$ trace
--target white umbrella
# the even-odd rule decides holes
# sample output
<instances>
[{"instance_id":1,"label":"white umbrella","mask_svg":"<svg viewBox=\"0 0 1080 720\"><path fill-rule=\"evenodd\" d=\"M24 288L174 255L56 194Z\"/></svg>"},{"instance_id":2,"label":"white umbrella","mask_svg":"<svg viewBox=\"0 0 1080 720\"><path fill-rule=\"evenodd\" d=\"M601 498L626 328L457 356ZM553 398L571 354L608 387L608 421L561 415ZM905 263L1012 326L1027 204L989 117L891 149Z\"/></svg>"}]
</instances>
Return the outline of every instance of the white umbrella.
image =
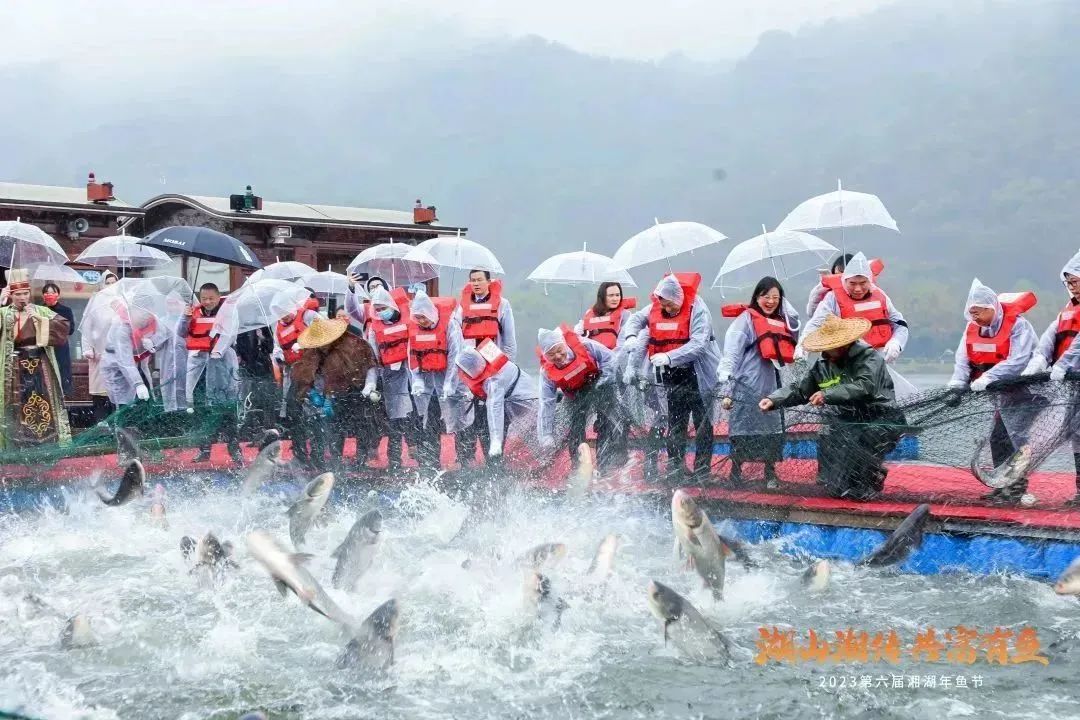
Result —
<instances>
[{"instance_id":1,"label":"white umbrella","mask_svg":"<svg viewBox=\"0 0 1080 720\"><path fill-rule=\"evenodd\" d=\"M308 290L288 280L274 279L264 279L251 283L250 278L243 286L226 297L217 313L211 332L220 336L225 344L230 344L238 334L262 327L270 327L287 314L297 311L309 296Z\"/></svg>"},{"instance_id":2,"label":"white umbrella","mask_svg":"<svg viewBox=\"0 0 1080 720\"><path fill-rule=\"evenodd\" d=\"M781 231L767 232L763 226L763 234L742 242L735 246L725 260L712 285L713 288L732 289L746 287L755 283L760 279L762 269L756 266L762 263L770 263L769 268L773 277L782 281L818 267L838 251L833 245L811 234L795 231Z\"/></svg>"},{"instance_id":3,"label":"white umbrella","mask_svg":"<svg viewBox=\"0 0 1080 720\"><path fill-rule=\"evenodd\" d=\"M83 313L80 328L81 337L91 345L99 358L104 354L107 329L116 317L127 317L135 321L137 316L145 317L154 316L159 327L176 328L187 309L192 290L186 280L171 275L146 278L124 278L92 295Z\"/></svg>"},{"instance_id":4,"label":"white umbrella","mask_svg":"<svg viewBox=\"0 0 1080 720\"><path fill-rule=\"evenodd\" d=\"M613 256L614 266L623 270L660 260L666 260L674 256L726 240L727 236L708 226L693 222L679 222L661 223L657 220L655 225L633 236L622 245Z\"/></svg>"},{"instance_id":5,"label":"white umbrella","mask_svg":"<svg viewBox=\"0 0 1080 720\"><path fill-rule=\"evenodd\" d=\"M69 261L66 253L55 239L35 225L15 221L0 221L0 268L27 267L41 263L63 264Z\"/></svg>"},{"instance_id":6,"label":"white umbrella","mask_svg":"<svg viewBox=\"0 0 1080 720\"><path fill-rule=\"evenodd\" d=\"M347 268L347 274L364 273L384 278L394 287L405 286L439 277L439 263L426 251L407 243L383 243L365 249L354 258Z\"/></svg>"},{"instance_id":7,"label":"white umbrella","mask_svg":"<svg viewBox=\"0 0 1080 720\"><path fill-rule=\"evenodd\" d=\"M439 266L447 268L466 270L484 270L495 273L505 274L503 267L495 255L483 245L460 236L439 236L420 243L417 248L431 255Z\"/></svg>"},{"instance_id":8,"label":"white umbrella","mask_svg":"<svg viewBox=\"0 0 1080 720\"><path fill-rule=\"evenodd\" d=\"M564 284L571 285L607 282L617 282L624 286L637 287L633 279L627 271L614 267L614 260L604 255L588 252L584 244L583 250L569 253L557 254L545 260L531 272L527 279L548 284Z\"/></svg>"},{"instance_id":9,"label":"white umbrella","mask_svg":"<svg viewBox=\"0 0 1080 720\"><path fill-rule=\"evenodd\" d=\"M49 263L42 263L33 270L31 277L32 281L38 282L44 284L49 282L75 284L84 284L88 282L82 275L72 268L68 266Z\"/></svg>"},{"instance_id":10,"label":"white umbrella","mask_svg":"<svg viewBox=\"0 0 1080 720\"><path fill-rule=\"evenodd\" d=\"M97 267L115 267L119 269L146 268L154 268L169 264L171 257L161 250L140 244L138 237L120 235L102 238L92 243L76 258L75 262Z\"/></svg>"},{"instance_id":11,"label":"white umbrella","mask_svg":"<svg viewBox=\"0 0 1080 720\"><path fill-rule=\"evenodd\" d=\"M296 281L298 285L309 288L317 294L324 295L343 295L348 292L348 278L343 274L331 271L322 271L305 276Z\"/></svg>"},{"instance_id":12,"label":"white umbrella","mask_svg":"<svg viewBox=\"0 0 1080 720\"><path fill-rule=\"evenodd\" d=\"M245 284L252 284L269 279L291 281L317 272L313 267L298 261L278 261L257 270L246 280Z\"/></svg>"},{"instance_id":13,"label":"white umbrella","mask_svg":"<svg viewBox=\"0 0 1080 720\"><path fill-rule=\"evenodd\" d=\"M814 230L856 227L875 225L899 232L897 225L880 199L875 195L842 189L842 185L838 179L838 190L808 199L793 209L778 226L776 230Z\"/></svg>"}]
</instances>

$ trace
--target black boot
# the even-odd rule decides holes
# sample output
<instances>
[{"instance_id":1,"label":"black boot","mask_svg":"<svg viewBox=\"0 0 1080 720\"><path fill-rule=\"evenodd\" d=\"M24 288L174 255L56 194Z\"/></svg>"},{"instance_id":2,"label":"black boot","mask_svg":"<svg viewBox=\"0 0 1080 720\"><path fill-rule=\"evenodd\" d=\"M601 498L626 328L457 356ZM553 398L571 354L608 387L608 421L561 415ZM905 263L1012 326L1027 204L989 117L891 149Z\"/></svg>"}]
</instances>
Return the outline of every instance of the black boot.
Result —
<instances>
[{"instance_id":1,"label":"black boot","mask_svg":"<svg viewBox=\"0 0 1080 720\"><path fill-rule=\"evenodd\" d=\"M211 446L202 447L198 453L192 461L196 463L201 463L206 462L210 460L211 452Z\"/></svg>"},{"instance_id":2,"label":"black boot","mask_svg":"<svg viewBox=\"0 0 1080 720\"><path fill-rule=\"evenodd\" d=\"M730 485L737 486L743 485L742 466L741 461L731 460L731 468L728 480Z\"/></svg>"},{"instance_id":3,"label":"black boot","mask_svg":"<svg viewBox=\"0 0 1080 720\"><path fill-rule=\"evenodd\" d=\"M766 489L774 490L779 488L779 482L774 463L766 461L764 474L766 482Z\"/></svg>"}]
</instances>

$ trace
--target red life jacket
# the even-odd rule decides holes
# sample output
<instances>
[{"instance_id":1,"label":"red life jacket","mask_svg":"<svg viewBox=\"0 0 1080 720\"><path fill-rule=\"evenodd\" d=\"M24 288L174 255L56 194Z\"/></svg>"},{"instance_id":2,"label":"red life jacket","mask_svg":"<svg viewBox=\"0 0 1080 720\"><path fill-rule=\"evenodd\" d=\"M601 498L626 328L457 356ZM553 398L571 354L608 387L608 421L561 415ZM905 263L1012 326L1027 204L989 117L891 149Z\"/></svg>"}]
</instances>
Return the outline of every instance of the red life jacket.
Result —
<instances>
[{"instance_id":1,"label":"red life jacket","mask_svg":"<svg viewBox=\"0 0 1080 720\"><path fill-rule=\"evenodd\" d=\"M1022 314L1036 305L1037 297L1030 292L1002 293L997 297L1002 308L1003 317L998 332L992 338L980 335L980 326L973 322L969 322L965 335L966 348L971 372L970 379L975 379L1008 357L1011 345L1010 338L1013 327Z\"/></svg>"},{"instance_id":2,"label":"red life jacket","mask_svg":"<svg viewBox=\"0 0 1080 720\"><path fill-rule=\"evenodd\" d=\"M484 383L489 379L494 377L510 360L492 340L482 340L476 349L484 359L486 364L482 370L475 378L471 377L459 368L458 373L459 377L466 385L474 396L482 401L487 399Z\"/></svg>"},{"instance_id":3,"label":"red life jacket","mask_svg":"<svg viewBox=\"0 0 1080 720\"><path fill-rule=\"evenodd\" d=\"M320 305L319 300L315 297L309 297L304 303L303 309L318 312Z\"/></svg>"},{"instance_id":4,"label":"red life jacket","mask_svg":"<svg viewBox=\"0 0 1080 720\"><path fill-rule=\"evenodd\" d=\"M624 298L618 307L606 315L596 315L591 307L583 316L583 328L586 336L613 351L616 347L618 336L622 323L624 311L636 308L637 304L636 298Z\"/></svg>"},{"instance_id":5,"label":"red life jacket","mask_svg":"<svg viewBox=\"0 0 1080 720\"><path fill-rule=\"evenodd\" d=\"M131 325L130 318L126 307L123 302L114 302L112 306L118 317L129 326L132 338L133 356L136 363L138 363L150 356L151 352L143 349L142 344L143 339L147 337L153 336L157 329L157 319L153 316L149 316L149 321L145 326L138 328Z\"/></svg>"},{"instance_id":6,"label":"red life jacket","mask_svg":"<svg viewBox=\"0 0 1080 720\"><path fill-rule=\"evenodd\" d=\"M877 349L882 348L893 336L892 322L889 317L887 296L877 286L872 286L870 293L864 299L856 301L849 296L839 275L831 275L823 279L823 284L831 290L836 299L841 319L864 318L871 322L871 328L862 340Z\"/></svg>"},{"instance_id":7,"label":"red life jacket","mask_svg":"<svg viewBox=\"0 0 1080 720\"><path fill-rule=\"evenodd\" d=\"M1062 357L1072 344L1073 340L1080 331L1080 306L1071 300L1058 315L1054 344L1053 362L1056 362Z\"/></svg>"},{"instance_id":8,"label":"red life jacket","mask_svg":"<svg viewBox=\"0 0 1080 720\"><path fill-rule=\"evenodd\" d=\"M302 351L291 349L301 333L307 328L304 318L305 310L301 309L294 317L292 321L287 323L279 320L277 324L276 333L278 342L282 350L285 363L291 365L301 358Z\"/></svg>"},{"instance_id":9,"label":"red life jacket","mask_svg":"<svg viewBox=\"0 0 1080 720\"><path fill-rule=\"evenodd\" d=\"M721 310L724 317L733 318L747 311L750 315L758 349L763 359L767 361L778 361L782 366L794 362L795 339L782 313L772 317L766 316L751 306L744 304L724 305Z\"/></svg>"},{"instance_id":10,"label":"red life jacket","mask_svg":"<svg viewBox=\"0 0 1080 720\"><path fill-rule=\"evenodd\" d=\"M560 327L565 342L575 357L565 366L560 368L549 361L538 347L537 351L541 368L550 381L565 393L572 394L577 392L600 376L599 366L588 351L578 335L568 326L564 324Z\"/></svg>"},{"instance_id":11,"label":"red life jacket","mask_svg":"<svg viewBox=\"0 0 1080 720\"><path fill-rule=\"evenodd\" d=\"M692 310L701 280L700 273L681 273L673 273L683 291L684 297L683 302L677 315L669 318L663 314L659 301L653 295L651 308L648 319L649 335L650 335L647 353L650 357L658 353L666 353L685 345L691 338L690 330Z\"/></svg>"},{"instance_id":12,"label":"red life jacket","mask_svg":"<svg viewBox=\"0 0 1080 720\"><path fill-rule=\"evenodd\" d=\"M209 352L213 349L217 338L210 335L215 320L214 316L207 316L201 305L194 307L189 323L186 344L188 350Z\"/></svg>"},{"instance_id":13,"label":"red life jacket","mask_svg":"<svg viewBox=\"0 0 1080 720\"><path fill-rule=\"evenodd\" d=\"M396 288L390 293L397 307L399 314L398 321L391 323L385 323L372 308L370 323L371 329L374 333L380 362L384 367L405 361L408 357L409 325L409 303L407 295L403 288Z\"/></svg>"},{"instance_id":14,"label":"red life jacket","mask_svg":"<svg viewBox=\"0 0 1080 720\"><path fill-rule=\"evenodd\" d=\"M456 299L447 297L433 297L431 299L438 313L437 325L431 329L420 328L413 316L408 322L409 345L409 360L411 369L423 372L444 372L448 366L448 327L451 315L458 305Z\"/></svg>"},{"instance_id":15,"label":"red life jacket","mask_svg":"<svg viewBox=\"0 0 1080 720\"><path fill-rule=\"evenodd\" d=\"M484 339L495 341L501 328L498 318L501 296L502 284L500 279L490 282L488 298L481 302L474 301L470 286L466 285L461 294L462 318L462 336L468 340L474 340L477 344Z\"/></svg>"}]
</instances>

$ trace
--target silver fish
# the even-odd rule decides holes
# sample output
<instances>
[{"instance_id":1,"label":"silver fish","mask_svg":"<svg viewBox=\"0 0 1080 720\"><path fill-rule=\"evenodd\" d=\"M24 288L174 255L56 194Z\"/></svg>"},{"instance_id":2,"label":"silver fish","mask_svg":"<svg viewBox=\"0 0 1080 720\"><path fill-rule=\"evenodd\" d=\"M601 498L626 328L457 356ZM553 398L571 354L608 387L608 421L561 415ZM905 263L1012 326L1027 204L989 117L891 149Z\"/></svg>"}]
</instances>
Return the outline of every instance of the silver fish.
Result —
<instances>
[{"instance_id":1,"label":"silver fish","mask_svg":"<svg viewBox=\"0 0 1080 720\"><path fill-rule=\"evenodd\" d=\"M377 675L386 672L393 663L395 656L395 644L400 622L400 605L396 599L390 599L374 610L356 630L354 638L349 642L336 665L341 668L354 668Z\"/></svg>"},{"instance_id":2,"label":"silver fish","mask_svg":"<svg viewBox=\"0 0 1080 720\"><path fill-rule=\"evenodd\" d=\"M371 567L380 544L382 527L382 514L377 510L371 510L356 520L345 539L332 553L337 560L331 583L335 588L352 590L362 575Z\"/></svg>"},{"instance_id":3,"label":"silver fish","mask_svg":"<svg viewBox=\"0 0 1080 720\"><path fill-rule=\"evenodd\" d=\"M921 546L925 527L930 517L930 505L922 504L915 508L883 543L857 564L875 567L882 567L902 562L908 555L912 549Z\"/></svg>"},{"instance_id":4,"label":"silver fish","mask_svg":"<svg viewBox=\"0 0 1080 720\"><path fill-rule=\"evenodd\" d=\"M307 484L301 495L288 510L290 537L295 547L299 548L303 543L307 533L317 516L323 509L333 488L335 481L334 473L328 472L320 475Z\"/></svg>"},{"instance_id":5,"label":"silver fish","mask_svg":"<svg viewBox=\"0 0 1080 720\"><path fill-rule=\"evenodd\" d=\"M810 592L817 593L823 592L828 586L831 576L831 566L828 560L816 560L801 576L802 585Z\"/></svg>"},{"instance_id":6,"label":"silver fish","mask_svg":"<svg viewBox=\"0 0 1080 720\"><path fill-rule=\"evenodd\" d=\"M1071 595L1080 596L1080 557L1076 557L1070 564L1057 580L1054 586L1055 592L1060 595Z\"/></svg>"},{"instance_id":7,"label":"silver fish","mask_svg":"<svg viewBox=\"0 0 1080 720\"><path fill-rule=\"evenodd\" d=\"M589 578L596 582L606 581L614 569L615 556L620 543L617 534L608 534L601 542L593 559L588 572Z\"/></svg>"},{"instance_id":8,"label":"silver fish","mask_svg":"<svg viewBox=\"0 0 1080 720\"><path fill-rule=\"evenodd\" d=\"M588 443L581 443L577 450L578 463L576 472L570 479L567 485L567 494L569 498L580 499L587 495L594 476L594 467L592 451Z\"/></svg>"},{"instance_id":9,"label":"silver fish","mask_svg":"<svg viewBox=\"0 0 1080 720\"><path fill-rule=\"evenodd\" d=\"M554 564L564 558L567 552L567 546L562 543L543 543L532 548L518 558L516 564L521 567L536 569L538 570L547 564Z\"/></svg>"},{"instance_id":10,"label":"silver fish","mask_svg":"<svg viewBox=\"0 0 1080 720\"><path fill-rule=\"evenodd\" d=\"M283 447L280 439L274 439L261 448L255 459L246 471L241 487L241 493L246 496L253 495L267 482L273 478L278 468L285 464L282 455Z\"/></svg>"},{"instance_id":11,"label":"silver fish","mask_svg":"<svg viewBox=\"0 0 1080 720\"><path fill-rule=\"evenodd\" d=\"M538 619L545 624L550 624L553 629L558 629L561 623L562 614L569 606L563 599L554 593L550 579L537 571L531 569L526 571L523 588L523 594L526 606L533 612L535 612Z\"/></svg>"},{"instance_id":12,"label":"silver fish","mask_svg":"<svg viewBox=\"0 0 1080 720\"><path fill-rule=\"evenodd\" d=\"M988 473L979 465L983 447L990 442L988 435L978 443L971 459L970 468L973 475L986 486L996 489L1007 488L1022 480L1030 471L1034 459L1032 450L1030 445L1023 445L1010 456L1006 461Z\"/></svg>"},{"instance_id":13,"label":"silver fish","mask_svg":"<svg viewBox=\"0 0 1080 720\"><path fill-rule=\"evenodd\" d=\"M692 604L673 590L659 582L652 580L648 587L648 601L651 611L662 622L665 644L669 640L688 658L698 661L714 661L727 662L730 656L729 644L726 638L711 626Z\"/></svg>"},{"instance_id":14,"label":"silver fish","mask_svg":"<svg viewBox=\"0 0 1080 720\"><path fill-rule=\"evenodd\" d=\"M128 464L121 480L120 485L115 494L111 496L104 491L104 482L100 479L94 487L96 493L103 503L109 506L119 506L127 503L136 497L143 497L145 485L145 471L141 462L136 459Z\"/></svg>"},{"instance_id":15,"label":"silver fish","mask_svg":"<svg viewBox=\"0 0 1080 720\"><path fill-rule=\"evenodd\" d=\"M725 561L725 547L707 515L699 507L692 497L681 488L674 492L672 500L672 519L677 545L689 558L691 564L717 600L722 599L726 568Z\"/></svg>"}]
</instances>

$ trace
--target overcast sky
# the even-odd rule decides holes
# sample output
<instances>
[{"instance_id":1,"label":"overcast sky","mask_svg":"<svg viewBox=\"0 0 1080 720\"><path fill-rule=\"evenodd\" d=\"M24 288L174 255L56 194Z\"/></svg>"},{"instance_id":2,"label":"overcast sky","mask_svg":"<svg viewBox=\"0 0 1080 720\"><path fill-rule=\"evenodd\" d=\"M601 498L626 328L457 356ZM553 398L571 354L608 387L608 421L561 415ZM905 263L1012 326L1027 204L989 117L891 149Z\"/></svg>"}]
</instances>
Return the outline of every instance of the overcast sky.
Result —
<instances>
[{"instance_id":1,"label":"overcast sky","mask_svg":"<svg viewBox=\"0 0 1080 720\"><path fill-rule=\"evenodd\" d=\"M592 54L653 60L677 51L699 60L731 59L746 53L763 30L776 29L796 30L804 24L853 15L896 0L521 0L129 0L0 0L0 27L6 28L0 48L0 63L53 60L73 69L122 63L148 69L162 65L205 64L222 55L309 56L367 47L408 50L433 39L409 28L433 24L482 37L535 34Z\"/></svg>"}]
</instances>

